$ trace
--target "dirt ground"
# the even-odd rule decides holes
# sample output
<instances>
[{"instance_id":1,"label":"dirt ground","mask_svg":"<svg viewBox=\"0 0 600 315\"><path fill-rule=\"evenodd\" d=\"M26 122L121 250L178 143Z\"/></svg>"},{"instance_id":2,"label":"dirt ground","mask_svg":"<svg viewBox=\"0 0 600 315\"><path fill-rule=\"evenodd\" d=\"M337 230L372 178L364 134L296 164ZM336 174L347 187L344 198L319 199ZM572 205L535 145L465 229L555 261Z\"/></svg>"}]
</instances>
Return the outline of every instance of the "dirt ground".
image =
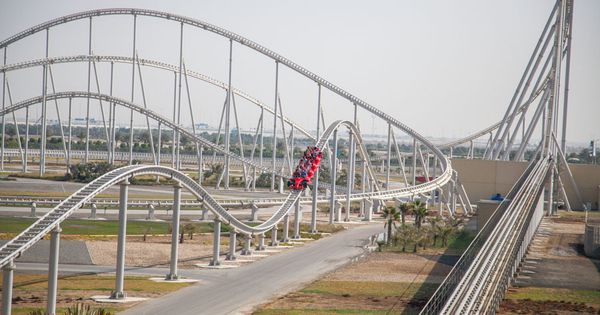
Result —
<instances>
[{"instance_id":1,"label":"dirt ground","mask_svg":"<svg viewBox=\"0 0 600 315\"><path fill-rule=\"evenodd\" d=\"M580 216L574 216L568 213L563 213L559 216L544 218L533 240L518 276L504 301L500 305L499 314L600 314L600 260L588 258L583 254L583 244L584 222ZM588 293L590 297L581 302L582 292ZM561 293L553 294L554 290L561 290Z\"/></svg>"},{"instance_id":2,"label":"dirt ground","mask_svg":"<svg viewBox=\"0 0 600 315\"><path fill-rule=\"evenodd\" d=\"M126 246L125 265L130 266L146 266L168 264L170 260L171 236L148 236L146 242L142 241L142 236L127 237ZM178 253L180 267L189 267L212 254L212 234L200 234L194 236L191 241L186 235L183 244L179 244ZM116 240L90 240L85 242L94 265L112 265L116 260L116 253L117 251ZM222 244L227 244L228 240L225 238L221 239Z\"/></svg>"},{"instance_id":3,"label":"dirt ground","mask_svg":"<svg viewBox=\"0 0 600 315\"><path fill-rule=\"evenodd\" d=\"M584 223L575 218L570 218L564 217L545 217L540 225L539 229L528 251L525 262L515 284L519 287L540 287L595 290L600 290L600 260L588 258L583 253L583 241Z\"/></svg>"},{"instance_id":4,"label":"dirt ground","mask_svg":"<svg viewBox=\"0 0 600 315\"><path fill-rule=\"evenodd\" d=\"M257 313L281 310L283 314L290 310L330 310L339 309L350 310L355 313L362 311L398 312L416 313L423 306L445 276L451 270L451 265L445 265L439 255L429 256L405 253L373 252L365 257L338 270L299 291L290 294L262 306Z\"/></svg>"},{"instance_id":5,"label":"dirt ground","mask_svg":"<svg viewBox=\"0 0 600 315\"><path fill-rule=\"evenodd\" d=\"M335 281L370 281L393 282L421 282L440 283L453 266L444 265L435 263L440 256L424 256L412 254L403 254L384 252L381 253L377 252L369 255L365 258L353 264L347 266L327 276L322 280Z\"/></svg>"},{"instance_id":6,"label":"dirt ground","mask_svg":"<svg viewBox=\"0 0 600 315\"><path fill-rule=\"evenodd\" d=\"M501 304L497 314L566 314L600 314L600 310L591 306L588 306L583 303L576 303L561 301L543 301L521 300L504 300Z\"/></svg>"}]
</instances>

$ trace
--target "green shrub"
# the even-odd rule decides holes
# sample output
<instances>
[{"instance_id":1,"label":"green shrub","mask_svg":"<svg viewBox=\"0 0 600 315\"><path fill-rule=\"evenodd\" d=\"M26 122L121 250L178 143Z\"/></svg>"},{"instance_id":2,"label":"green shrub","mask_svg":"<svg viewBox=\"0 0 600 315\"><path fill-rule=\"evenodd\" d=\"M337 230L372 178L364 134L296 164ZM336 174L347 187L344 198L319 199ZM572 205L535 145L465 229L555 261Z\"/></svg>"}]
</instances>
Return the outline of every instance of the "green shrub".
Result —
<instances>
[{"instance_id":1,"label":"green shrub","mask_svg":"<svg viewBox=\"0 0 600 315\"><path fill-rule=\"evenodd\" d=\"M69 170L68 179L73 180L80 182L89 182L114 169L114 166L106 162L91 162L89 163L80 163L70 166Z\"/></svg>"}]
</instances>

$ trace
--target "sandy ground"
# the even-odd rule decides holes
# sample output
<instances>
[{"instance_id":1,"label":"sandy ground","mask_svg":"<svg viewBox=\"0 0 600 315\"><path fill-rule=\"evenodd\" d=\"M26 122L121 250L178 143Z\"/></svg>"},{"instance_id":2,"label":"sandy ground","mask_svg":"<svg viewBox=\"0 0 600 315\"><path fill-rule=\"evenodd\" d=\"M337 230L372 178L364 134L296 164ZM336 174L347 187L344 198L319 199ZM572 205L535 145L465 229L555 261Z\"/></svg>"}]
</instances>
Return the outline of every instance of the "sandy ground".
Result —
<instances>
[{"instance_id":1,"label":"sandy ground","mask_svg":"<svg viewBox=\"0 0 600 315\"><path fill-rule=\"evenodd\" d=\"M316 283L340 281L339 288L344 292L344 286L348 286L347 281L354 282L368 282L377 289L377 282L386 283L402 283L402 289L390 296L384 296L376 294L320 294L297 291L262 306L262 309L316 309L326 311L337 309L345 309L357 311L377 310L381 311L386 310L392 313L399 313L404 311L417 312L425 304L432 289L422 290L421 286L428 283L430 288L436 286L452 268L451 264L445 264L440 262L441 255L420 255L408 253L399 253L373 252L362 259L352 263L328 275ZM349 288L349 292L356 291ZM453 257L450 261L456 261Z\"/></svg>"},{"instance_id":2,"label":"sandy ground","mask_svg":"<svg viewBox=\"0 0 600 315\"><path fill-rule=\"evenodd\" d=\"M544 217L528 251L525 261L518 276L514 283L514 287L510 289L516 292L523 288L551 288L600 291L600 260L591 259L583 255L583 244L584 223L582 218L568 217L563 216L559 217ZM504 314L600 314L600 302L588 304L568 301L565 297L557 296L542 301L506 299L501 302L498 313Z\"/></svg>"},{"instance_id":3,"label":"sandy ground","mask_svg":"<svg viewBox=\"0 0 600 315\"><path fill-rule=\"evenodd\" d=\"M521 271L515 283L517 286L566 288L571 289L600 290L600 260L588 258L583 254L583 241L584 223L574 219L554 217L544 217L535 237L531 244ZM565 272L567 265L569 271Z\"/></svg>"},{"instance_id":4,"label":"sandy ground","mask_svg":"<svg viewBox=\"0 0 600 315\"><path fill-rule=\"evenodd\" d=\"M440 283L444 278L447 273L451 270L452 266L436 264L437 256L426 257L412 254L378 253L378 252L369 255L364 259L356 263L352 264L329 275L323 280L340 281L356 281L419 282Z\"/></svg>"},{"instance_id":5,"label":"sandy ground","mask_svg":"<svg viewBox=\"0 0 600 315\"><path fill-rule=\"evenodd\" d=\"M126 243L125 266L147 266L165 264L169 264L171 247L170 240L170 236L149 236L146 242L142 241L141 237L128 237ZM202 259L212 254L212 234L194 235L193 241L186 237L183 244L179 244L178 253L180 267L190 266ZM99 265L113 265L116 260L116 254L117 250L116 241L86 241L87 248L94 264ZM222 238L222 244L227 242L226 238Z\"/></svg>"}]
</instances>

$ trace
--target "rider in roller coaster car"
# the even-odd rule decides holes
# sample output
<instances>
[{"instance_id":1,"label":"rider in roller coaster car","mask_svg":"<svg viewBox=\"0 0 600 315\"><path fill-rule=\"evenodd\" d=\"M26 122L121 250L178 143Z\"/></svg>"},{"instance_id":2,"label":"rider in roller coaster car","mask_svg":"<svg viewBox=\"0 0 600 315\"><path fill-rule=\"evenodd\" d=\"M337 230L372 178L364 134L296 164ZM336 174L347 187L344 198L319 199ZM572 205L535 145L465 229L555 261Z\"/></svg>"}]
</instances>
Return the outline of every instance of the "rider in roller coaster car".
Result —
<instances>
[{"instance_id":1,"label":"rider in roller coaster car","mask_svg":"<svg viewBox=\"0 0 600 315\"><path fill-rule=\"evenodd\" d=\"M319 148L309 146L304 153L291 177L287 183L288 187L293 190L302 190L306 188L310 183L311 185L311 180L315 173L321 159L322 153Z\"/></svg>"}]
</instances>

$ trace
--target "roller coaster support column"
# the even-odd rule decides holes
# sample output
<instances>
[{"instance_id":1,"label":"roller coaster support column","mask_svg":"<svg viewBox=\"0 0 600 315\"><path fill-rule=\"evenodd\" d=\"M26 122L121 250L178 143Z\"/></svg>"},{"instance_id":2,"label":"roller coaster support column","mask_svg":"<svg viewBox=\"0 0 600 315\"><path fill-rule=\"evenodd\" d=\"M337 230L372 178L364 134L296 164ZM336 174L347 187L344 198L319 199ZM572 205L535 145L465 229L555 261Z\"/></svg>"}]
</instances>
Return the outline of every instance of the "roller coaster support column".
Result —
<instances>
[{"instance_id":1,"label":"roller coaster support column","mask_svg":"<svg viewBox=\"0 0 600 315\"><path fill-rule=\"evenodd\" d=\"M412 170L411 181L413 185L416 185L416 170L417 164L416 160L417 150L417 142L415 137L413 140L413 146L412 165Z\"/></svg>"},{"instance_id":2,"label":"roller coaster support column","mask_svg":"<svg viewBox=\"0 0 600 315\"><path fill-rule=\"evenodd\" d=\"M46 147L47 117L47 104L46 100L47 88L47 70L49 66L45 65L43 71L43 88L42 95L43 93L42 106L42 126L40 148L40 162L39 175L42 176L45 172ZM49 40L49 29L46 29L46 45L45 52L46 58L48 58Z\"/></svg>"},{"instance_id":3,"label":"roller coaster support column","mask_svg":"<svg viewBox=\"0 0 600 315\"><path fill-rule=\"evenodd\" d=\"M264 251L265 249L264 240L265 236L264 233L262 233L258 235L258 240L257 245L255 249L258 251Z\"/></svg>"},{"instance_id":4,"label":"roller coaster support column","mask_svg":"<svg viewBox=\"0 0 600 315\"><path fill-rule=\"evenodd\" d=\"M292 239L299 239L300 237L300 223L301 219L300 202L298 201L296 201L294 216L295 217L294 226L294 233L292 237Z\"/></svg>"},{"instance_id":5,"label":"roller coaster support column","mask_svg":"<svg viewBox=\"0 0 600 315\"><path fill-rule=\"evenodd\" d=\"M124 275L126 232L128 191L129 182L126 178L120 185L119 214L118 244L117 245L117 260L115 284L115 290L111 294L111 299L121 299L127 297L123 287L124 281Z\"/></svg>"},{"instance_id":6,"label":"roller coaster support column","mask_svg":"<svg viewBox=\"0 0 600 315\"><path fill-rule=\"evenodd\" d=\"M276 162L277 140L277 114L278 108L277 104L278 98L278 75L279 63L277 60L275 63L275 80L274 115L273 139L272 150L272 169L275 170L276 168ZM276 176L274 172L271 177L271 191L274 191L275 187L275 180Z\"/></svg>"},{"instance_id":7,"label":"roller coaster support column","mask_svg":"<svg viewBox=\"0 0 600 315\"><path fill-rule=\"evenodd\" d=\"M387 148L386 175L385 179L386 189L389 189L390 174L391 164L391 139L392 129L391 124L388 124L388 129Z\"/></svg>"},{"instance_id":8,"label":"roller coaster support column","mask_svg":"<svg viewBox=\"0 0 600 315\"><path fill-rule=\"evenodd\" d=\"M365 208L365 215L363 221L368 221L369 223L372 219L373 209L374 202L372 200L366 199L364 200Z\"/></svg>"},{"instance_id":9,"label":"roller coaster support column","mask_svg":"<svg viewBox=\"0 0 600 315\"><path fill-rule=\"evenodd\" d=\"M234 229L233 228L230 232L229 247L229 251L226 257L226 260L231 261L233 261L237 259L235 252L236 250L236 245L237 241L236 239L237 235L237 231Z\"/></svg>"},{"instance_id":10,"label":"roller coaster support column","mask_svg":"<svg viewBox=\"0 0 600 315\"><path fill-rule=\"evenodd\" d=\"M271 234L271 241L269 244L269 246L278 246L278 241L277 237L278 231L277 224L275 224L272 229Z\"/></svg>"},{"instance_id":11,"label":"roller coaster support column","mask_svg":"<svg viewBox=\"0 0 600 315\"><path fill-rule=\"evenodd\" d=\"M258 213L259 207L255 204L257 203L252 202L251 205L251 221L253 222L258 221Z\"/></svg>"},{"instance_id":12,"label":"roller coaster support column","mask_svg":"<svg viewBox=\"0 0 600 315\"><path fill-rule=\"evenodd\" d=\"M317 223L316 225L317 209L318 211L317 204L318 189L319 179L319 168L317 168L314 176L314 180L312 194L311 222L310 225L310 233L317 233ZM320 130L321 114L322 110L321 105L321 86L319 83L318 88L317 116L316 138L318 142L320 135ZM293 154L293 145L292 147L292 156Z\"/></svg>"},{"instance_id":13,"label":"roller coaster support column","mask_svg":"<svg viewBox=\"0 0 600 315\"><path fill-rule=\"evenodd\" d=\"M220 252L220 246L221 222L219 218L215 218L214 220L213 229L214 229L213 234L213 257L209 264L211 266L219 266L220 264L219 258Z\"/></svg>"},{"instance_id":14,"label":"roller coaster support column","mask_svg":"<svg viewBox=\"0 0 600 315\"><path fill-rule=\"evenodd\" d=\"M233 42L230 38L229 53L229 62L228 83L228 87L227 91L228 95L227 97L225 125L225 149L229 154L230 150L230 112L233 92L232 91L231 81L232 77L232 58L233 46ZM229 183L230 161L230 155L225 155L224 182L224 188L229 190Z\"/></svg>"},{"instance_id":15,"label":"roller coaster support column","mask_svg":"<svg viewBox=\"0 0 600 315\"><path fill-rule=\"evenodd\" d=\"M346 222L350 221L351 203L350 196L352 192L354 181L354 161L355 157L354 142L354 138L351 130L349 133L349 141L350 153L348 158L347 181L346 208L346 212L344 220ZM389 170L388 173L389 175Z\"/></svg>"},{"instance_id":16,"label":"roller coaster support column","mask_svg":"<svg viewBox=\"0 0 600 315\"><path fill-rule=\"evenodd\" d=\"M1 313L5 315L10 315L11 313L12 296L13 282L13 273L15 269L14 263L12 261L6 265L2 269L3 280L2 283L2 302Z\"/></svg>"},{"instance_id":17,"label":"roller coaster support column","mask_svg":"<svg viewBox=\"0 0 600 315\"><path fill-rule=\"evenodd\" d=\"M341 220L341 215L342 203L340 202L336 202L335 205L335 220L336 222L340 222Z\"/></svg>"},{"instance_id":18,"label":"roller coaster support column","mask_svg":"<svg viewBox=\"0 0 600 315\"><path fill-rule=\"evenodd\" d=\"M333 148L331 156L331 171L330 169L331 177L331 191L329 213L329 224L333 224L334 220L335 204L336 185L337 169L337 151L338 145L337 132L337 128L333 133Z\"/></svg>"},{"instance_id":19,"label":"roller coaster support column","mask_svg":"<svg viewBox=\"0 0 600 315\"><path fill-rule=\"evenodd\" d=\"M166 280L177 280L178 278L177 261L178 263L178 250L180 227L180 209L181 191L182 185L178 182L173 186L174 190L172 218L171 250L170 265L170 271L168 275L166 275Z\"/></svg>"},{"instance_id":20,"label":"roller coaster support column","mask_svg":"<svg viewBox=\"0 0 600 315\"><path fill-rule=\"evenodd\" d=\"M287 243L285 242L289 242L289 214L286 214L283 219L283 230L282 234L283 234L281 241L282 242Z\"/></svg>"},{"instance_id":21,"label":"roller coaster support column","mask_svg":"<svg viewBox=\"0 0 600 315\"><path fill-rule=\"evenodd\" d=\"M58 225L51 233L50 253L48 275L47 307L46 314L52 315L56 315L56 305L58 272L59 254L60 234L62 230Z\"/></svg>"},{"instance_id":22,"label":"roller coaster support column","mask_svg":"<svg viewBox=\"0 0 600 315\"><path fill-rule=\"evenodd\" d=\"M366 163L364 159L363 159L361 163L362 170L361 185L361 192L364 193L366 192L366 184L368 180L367 177ZM363 201L360 205L360 216L364 217L365 213L365 205Z\"/></svg>"},{"instance_id":23,"label":"roller coaster support column","mask_svg":"<svg viewBox=\"0 0 600 315\"><path fill-rule=\"evenodd\" d=\"M242 250L240 254L245 256L250 255L252 255L251 245L252 237L251 235L245 235L244 238L244 245Z\"/></svg>"},{"instance_id":24,"label":"roller coaster support column","mask_svg":"<svg viewBox=\"0 0 600 315\"><path fill-rule=\"evenodd\" d=\"M5 134L6 130L5 121L5 116L7 115L3 115L1 125L2 123L2 132L1 134L2 136L0 140L1 144L0 151L0 170L4 170L4 161L5 139ZM3 72L2 89L2 109L3 111L5 107L6 91L6 74L7 73ZM8 47L4 47L3 61L3 65L6 66L7 48Z\"/></svg>"}]
</instances>

